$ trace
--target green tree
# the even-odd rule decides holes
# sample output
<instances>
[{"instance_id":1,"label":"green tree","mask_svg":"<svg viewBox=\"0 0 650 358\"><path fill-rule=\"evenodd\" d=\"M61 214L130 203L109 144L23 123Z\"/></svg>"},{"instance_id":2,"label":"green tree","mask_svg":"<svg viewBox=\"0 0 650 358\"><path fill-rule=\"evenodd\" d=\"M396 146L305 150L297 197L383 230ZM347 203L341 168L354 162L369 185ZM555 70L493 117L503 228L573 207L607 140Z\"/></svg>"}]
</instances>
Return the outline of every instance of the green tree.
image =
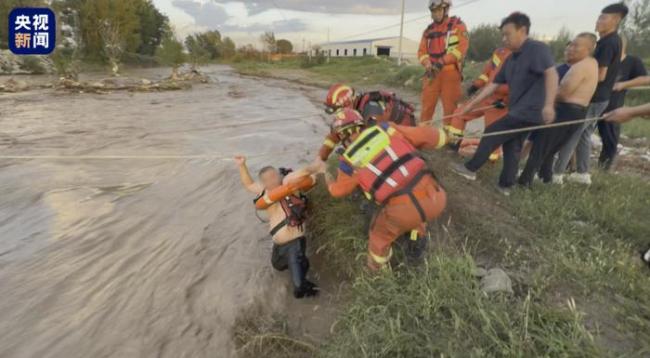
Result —
<instances>
[{"instance_id":1,"label":"green tree","mask_svg":"<svg viewBox=\"0 0 650 358\"><path fill-rule=\"evenodd\" d=\"M566 27L562 27L556 36L548 44L555 58L556 62L563 62L564 58L564 53L568 43L572 41L573 35L571 31Z\"/></svg>"},{"instance_id":2,"label":"green tree","mask_svg":"<svg viewBox=\"0 0 650 358\"><path fill-rule=\"evenodd\" d=\"M209 31L195 35L195 37L198 43L208 54L208 58L211 60L217 60L220 56L220 48L222 43L221 39L221 35L218 31L214 30L213 31Z\"/></svg>"},{"instance_id":3,"label":"green tree","mask_svg":"<svg viewBox=\"0 0 650 358\"><path fill-rule=\"evenodd\" d=\"M207 62L210 58L210 52L204 47L199 34L194 35L188 35L185 40L185 47L187 48L189 61L193 69L195 69L199 66Z\"/></svg>"},{"instance_id":4,"label":"green tree","mask_svg":"<svg viewBox=\"0 0 650 358\"><path fill-rule=\"evenodd\" d=\"M157 60L160 64L172 67L172 78L176 77L178 68L187 60L185 53L183 51L183 44L174 37L172 33L168 33L163 39L161 45L156 49L155 56Z\"/></svg>"},{"instance_id":5,"label":"green tree","mask_svg":"<svg viewBox=\"0 0 650 358\"><path fill-rule=\"evenodd\" d=\"M623 26L623 32L628 39L628 53L645 58L650 57L650 0L637 0L630 2L631 11Z\"/></svg>"},{"instance_id":6,"label":"green tree","mask_svg":"<svg viewBox=\"0 0 650 358\"><path fill-rule=\"evenodd\" d=\"M127 0L85 0L80 9L80 30L86 56L92 59L101 59L108 60L119 47L122 52L136 53L141 43L140 28L140 20L137 13L139 1Z\"/></svg>"},{"instance_id":7,"label":"green tree","mask_svg":"<svg viewBox=\"0 0 650 358\"><path fill-rule=\"evenodd\" d=\"M235 56L236 52L236 46L234 42L231 38L227 37L225 37L222 41L220 49L221 57L229 59Z\"/></svg>"},{"instance_id":8,"label":"green tree","mask_svg":"<svg viewBox=\"0 0 650 358\"><path fill-rule=\"evenodd\" d=\"M293 52L293 46L291 42L285 39L280 39L276 41L276 48L278 53L284 54L288 54Z\"/></svg>"},{"instance_id":9,"label":"green tree","mask_svg":"<svg viewBox=\"0 0 650 358\"><path fill-rule=\"evenodd\" d=\"M140 0L135 3L137 3L137 14L139 18L140 26L140 45L137 50L137 54L153 56L166 35L170 32L169 19L157 9L153 4L151 0Z\"/></svg>"},{"instance_id":10,"label":"green tree","mask_svg":"<svg viewBox=\"0 0 650 358\"><path fill-rule=\"evenodd\" d=\"M273 32L265 32L264 34L260 36L260 40L264 45L266 49L269 53L276 53L277 49L277 44L275 36Z\"/></svg>"},{"instance_id":11,"label":"green tree","mask_svg":"<svg viewBox=\"0 0 650 358\"><path fill-rule=\"evenodd\" d=\"M46 1L42 0L0 0L0 48L7 49L8 47L7 38L8 40L8 27L9 29L8 18L9 14L13 8L18 7L39 7L47 5Z\"/></svg>"},{"instance_id":12,"label":"green tree","mask_svg":"<svg viewBox=\"0 0 650 358\"><path fill-rule=\"evenodd\" d=\"M502 46L502 36L498 25L490 24L481 24L470 31L469 36L470 42L470 46L467 54L467 58L472 61L483 62L489 59L494 51L496 49Z\"/></svg>"}]
</instances>

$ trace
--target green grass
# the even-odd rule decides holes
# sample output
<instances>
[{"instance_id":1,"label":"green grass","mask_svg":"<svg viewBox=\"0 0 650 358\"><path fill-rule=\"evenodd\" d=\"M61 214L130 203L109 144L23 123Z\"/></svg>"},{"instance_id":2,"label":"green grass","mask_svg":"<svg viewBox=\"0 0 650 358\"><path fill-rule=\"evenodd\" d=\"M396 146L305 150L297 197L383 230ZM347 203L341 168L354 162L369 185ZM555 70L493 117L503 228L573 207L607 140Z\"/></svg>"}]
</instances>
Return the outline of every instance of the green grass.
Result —
<instances>
[{"instance_id":1,"label":"green grass","mask_svg":"<svg viewBox=\"0 0 650 358\"><path fill-rule=\"evenodd\" d=\"M578 187L537 187L532 191L517 192L507 204L517 223L529 230L532 240L489 247L501 252L496 266L507 267L514 280L515 294L484 295L479 289L478 279L471 274L476 266L474 258L482 248L466 244L486 237L481 225L450 232L452 246L440 246L432 252L424 266L416 269L400 269L373 277L359 270L353 278L352 300L341 318L334 336L321 349L322 357L428 357L432 356L505 357L557 356L586 357L619 355L642 356L650 354L650 280L648 268L641 265L636 250L646 245L650 231L650 184L636 177L598 176L594 186L589 189ZM339 217L339 210L355 210L345 202L319 201L316 208L319 218L312 227L332 241L328 250L345 252L346 267L363 264L348 252L353 248L362 255L366 249L360 243L358 224L353 232L345 230L346 224L330 226ZM472 220L497 226L500 216L487 215ZM494 181L494 173L489 173L487 180Z\"/></svg>"},{"instance_id":2,"label":"green grass","mask_svg":"<svg viewBox=\"0 0 650 358\"><path fill-rule=\"evenodd\" d=\"M401 88L419 92L421 88L421 81L424 71L421 65L405 65L401 67L397 66L395 60L382 58L365 57L361 58L332 58L330 62L316 65L306 65L304 61L298 59L282 61L272 63L252 62L243 62L232 64L239 72L251 75L266 75L275 70L296 70L301 69L309 72L317 80L327 81L331 83L342 82L365 88L376 86L390 86L394 88ZM464 71L466 80L471 80L478 76L482 64L467 63Z\"/></svg>"},{"instance_id":3,"label":"green grass","mask_svg":"<svg viewBox=\"0 0 650 358\"><path fill-rule=\"evenodd\" d=\"M622 130L623 134L631 138L645 138L650 139L650 121L644 120L637 120L624 124ZM633 106L650 103L650 89L643 89L641 90L633 90L628 92L626 99L626 106Z\"/></svg>"},{"instance_id":4,"label":"green grass","mask_svg":"<svg viewBox=\"0 0 650 358\"><path fill-rule=\"evenodd\" d=\"M322 186L311 193L315 211L308 227L314 238L312 245L351 285L352 291L345 299L343 311L334 327L332 336L325 342L310 342L315 348L305 355L302 343L283 344L278 356L369 357L544 357L650 356L650 270L640 262L638 251L650 243L650 183L645 177L599 174L590 188L569 185L562 187L537 185L531 190L516 191L512 197L504 199L490 189L499 173L498 165L482 170L479 183L467 183L447 172L449 155L438 152L427 156L432 168L440 175L449 195L449 207L444 217L430 228L432 249L424 264L418 267L395 266L391 271L372 276L364 270L367 240L364 223L367 219L359 212L360 198L336 200L330 198ZM365 59L356 63L348 60L306 69L316 76L338 81L350 76L347 82L364 81L382 84L398 83L411 75L385 69L382 60ZM505 269L513 281L514 294L483 294L473 273L478 265ZM638 121L623 128L650 137L645 121ZM299 64L263 64L254 67L262 70L284 65L288 70ZM645 94L634 94L630 100L643 101ZM468 70L477 71L478 65L472 65ZM258 352L268 352L263 345Z\"/></svg>"}]
</instances>

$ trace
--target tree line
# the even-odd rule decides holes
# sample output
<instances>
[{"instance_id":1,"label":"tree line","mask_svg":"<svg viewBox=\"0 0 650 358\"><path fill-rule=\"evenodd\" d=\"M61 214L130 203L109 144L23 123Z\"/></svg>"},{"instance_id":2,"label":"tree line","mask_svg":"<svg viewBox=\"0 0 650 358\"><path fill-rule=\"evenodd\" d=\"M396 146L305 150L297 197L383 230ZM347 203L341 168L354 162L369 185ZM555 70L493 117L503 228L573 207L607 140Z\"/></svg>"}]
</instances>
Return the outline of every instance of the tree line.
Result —
<instances>
[{"instance_id":1,"label":"tree line","mask_svg":"<svg viewBox=\"0 0 650 358\"><path fill-rule=\"evenodd\" d=\"M634 1L627 1L631 11L623 25L621 32L628 40L628 52L642 58L650 58L650 0L636 0ZM488 60L495 49L502 46L501 36L498 25L494 24L482 24L472 29L469 34L471 46L468 51L467 58L472 61L481 62ZM564 59L564 51L567 44L573 39L574 35L568 28L563 27L548 43L557 61L560 62ZM585 31L589 31L593 29L585 29Z\"/></svg>"}]
</instances>

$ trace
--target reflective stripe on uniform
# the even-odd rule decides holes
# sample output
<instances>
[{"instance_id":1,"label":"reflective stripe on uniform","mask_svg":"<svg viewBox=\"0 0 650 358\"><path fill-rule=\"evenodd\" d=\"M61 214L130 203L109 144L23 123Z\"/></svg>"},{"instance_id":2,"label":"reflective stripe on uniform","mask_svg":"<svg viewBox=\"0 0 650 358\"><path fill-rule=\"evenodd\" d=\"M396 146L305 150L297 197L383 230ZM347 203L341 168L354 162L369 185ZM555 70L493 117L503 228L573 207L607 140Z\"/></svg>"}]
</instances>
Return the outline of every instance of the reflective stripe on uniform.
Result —
<instances>
[{"instance_id":1,"label":"reflective stripe on uniform","mask_svg":"<svg viewBox=\"0 0 650 358\"><path fill-rule=\"evenodd\" d=\"M441 129L439 129L439 139L438 144L435 149L439 149L445 146L447 142L447 135L445 131ZM456 128L450 127L451 130L451 128L455 129ZM462 135L462 130L461 133Z\"/></svg>"},{"instance_id":2,"label":"reflective stripe on uniform","mask_svg":"<svg viewBox=\"0 0 650 358\"><path fill-rule=\"evenodd\" d=\"M495 67L495 68L500 66L501 62L501 59L495 54L494 56L493 54L493 58L492 61Z\"/></svg>"},{"instance_id":3,"label":"reflective stripe on uniform","mask_svg":"<svg viewBox=\"0 0 650 358\"><path fill-rule=\"evenodd\" d=\"M339 100L338 96L342 93L341 92L348 90L351 90L351 88L346 86L341 86L334 92L332 96L332 100L334 104L338 104Z\"/></svg>"},{"instance_id":4,"label":"reflective stripe on uniform","mask_svg":"<svg viewBox=\"0 0 650 358\"><path fill-rule=\"evenodd\" d=\"M429 60L429 55L427 54L420 56L419 60L421 63L425 60Z\"/></svg>"},{"instance_id":5,"label":"reflective stripe on uniform","mask_svg":"<svg viewBox=\"0 0 650 358\"><path fill-rule=\"evenodd\" d=\"M336 147L336 143L335 143L331 140L330 139L326 139L323 144L325 146L329 148L334 148Z\"/></svg>"},{"instance_id":6,"label":"reflective stripe on uniform","mask_svg":"<svg viewBox=\"0 0 650 358\"><path fill-rule=\"evenodd\" d=\"M370 257L371 257L374 262L380 265L384 265L388 264L392 256L392 249L391 247L387 256L380 256L375 254L370 251L369 252Z\"/></svg>"},{"instance_id":7,"label":"reflective stripe on uniform","mask_svg":"<svg viewBox=\"0 0 650 358\"><path fill-rule=\"evenodd\" d=\"M483 74L479 76L478 79L481 80L485 82L489 82L489 77L485 74Z\"/></svg>"},{"instance_id":8,"label":"reflective stripe on uniform","mask_svg":"<svg viewBox=\"0 0 650 358\"><path fill-rule=\"evenodd\" d=\"M450 48L448 51L449 54L451 54L459 60L459 61L462 60L463 55L461 51L456 48Z\"/></svg>"}]
</instances>

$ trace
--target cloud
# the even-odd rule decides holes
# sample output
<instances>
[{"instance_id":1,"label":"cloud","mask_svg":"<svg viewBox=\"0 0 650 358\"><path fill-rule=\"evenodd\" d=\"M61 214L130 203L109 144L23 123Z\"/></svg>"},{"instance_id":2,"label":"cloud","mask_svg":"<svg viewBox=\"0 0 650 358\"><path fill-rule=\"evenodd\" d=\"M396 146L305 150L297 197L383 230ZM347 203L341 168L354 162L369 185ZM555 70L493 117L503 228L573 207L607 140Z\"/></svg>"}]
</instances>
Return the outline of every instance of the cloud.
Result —
<instances>
[{"instance_id":1,"label":"cloud","mask_svg":"<svg viewBox=\"0 0 650 358\"><path fill-rule=\"evenodd\" d=\"M225 23L230 17L224 8L224 7L213 2L209 2L203 3L192 0L173 0L172 5L178 8L187 14L193 17L197 26L213 27L215 25Z\"/></svg>"},{"instance_id":2,"label":"cloud","mask_svg":"<svg viewBox=\"0 0 650 358\"><path fill-rule=\"evenodd\" d=\"M299 19L294 18L290 19L276 20L268 19L263 16L259 16L262 12L252 13L248 10L248 6L241 3L193 0L173 0L172 5L181 10L194 19L195 24L197 28L217 29L221 31L249 33L267 31L273 31L277 33L306 31L308 27L306 23Z\"/></svg>"},{"instance_id":3,"label":"cloud","mask_svg":"<svg viewBox=\"0 0 650 358\"><path fill-rule=\"evenodd\" d=\"M342 14L340 13L359 14L393 15L401 11L401 2L398 0L377 0L373 1L367 0L359 0L352 2L348 0L329 0L325 1L321 0L258 0L246 3L246 5L251 13L257 13L276 8L290 10L312 12L331 13ZM426 0L407 2L407 11L426 11Z\"/></svg>"}]
</instances>

